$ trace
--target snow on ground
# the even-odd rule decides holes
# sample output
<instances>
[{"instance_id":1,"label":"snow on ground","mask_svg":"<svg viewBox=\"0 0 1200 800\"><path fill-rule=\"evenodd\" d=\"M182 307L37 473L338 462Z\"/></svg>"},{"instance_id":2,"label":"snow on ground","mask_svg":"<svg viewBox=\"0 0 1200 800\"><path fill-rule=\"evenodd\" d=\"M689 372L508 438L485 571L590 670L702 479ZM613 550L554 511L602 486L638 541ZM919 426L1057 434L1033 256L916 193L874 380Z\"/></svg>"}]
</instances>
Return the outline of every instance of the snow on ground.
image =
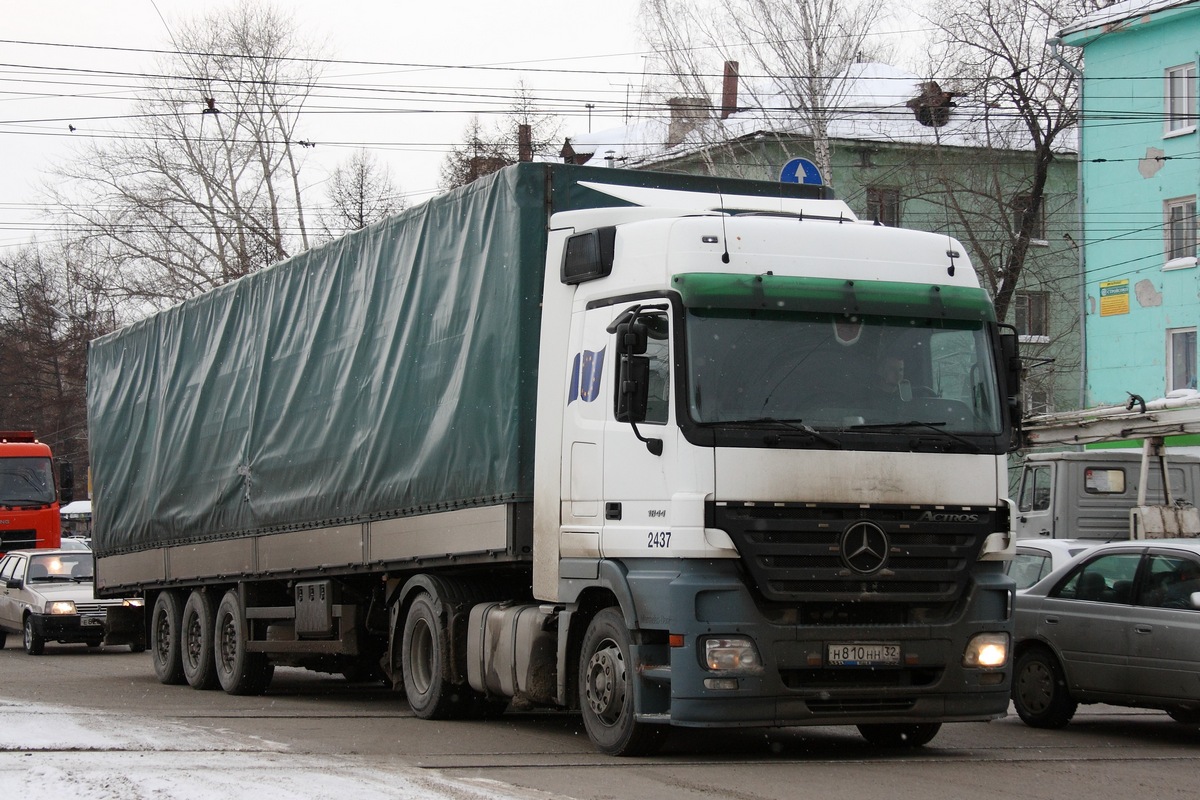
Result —
<instances>
[{"instance_id":1,"label":"snow on ground","mask_svg":"<svg viewBox=\"0 0 1200 800\"><path fill-rule=\"evenodd\" d=\"M123 714L83 711L62 706L23 703L0 696L0 796L28 800L227 800L252 797L256 800L306 800L316 798L367 800L509 800L517 795L504 792L502 784L450 780L432 771L370 763L362 758L290 753L285 745L260 738Z\"/></svg>"}]
</instances>

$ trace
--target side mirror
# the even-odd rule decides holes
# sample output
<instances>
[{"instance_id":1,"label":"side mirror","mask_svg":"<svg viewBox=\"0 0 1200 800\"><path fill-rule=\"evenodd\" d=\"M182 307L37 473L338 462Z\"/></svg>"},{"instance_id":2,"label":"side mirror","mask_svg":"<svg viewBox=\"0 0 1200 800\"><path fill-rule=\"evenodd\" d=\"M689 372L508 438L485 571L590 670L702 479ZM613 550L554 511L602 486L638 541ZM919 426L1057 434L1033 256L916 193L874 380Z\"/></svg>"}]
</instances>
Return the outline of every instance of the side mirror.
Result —
<instances>
[{"instance_id":1,"label":"side mirror","mask_svg":"<svg viewBox=\"0 0 1200 800\"><path fill-rule=\"evenodd\" d=\"M73 501L74 497L74 478L73 467L70 462L61 462L59 466L59 473L60 501L64 505Z\"/></svg>"},{"instance_id":2,"label":"side mirror","mask_svg":"<svg viewBox=\"0 0 1200 800\"><path fill-rule=\"evenodd\" d=\"M24 588L24 581L20 578L14 577L7 580L6 582L7 588L17 590Z\"/></svg>"},{"instance_id":3,"label":"side mirror","mask_svg":"<svg viewBox=\"0 0 1200 800\"><path fill-rule=\"evenodd\" d=\"M616 421L626 423L637 423L645 420L647 413L649 394L650 360L648 356L628 355L621 358L618 378L620 390L618 393L615 414Z\"/></svg>"},{"instance_id":4,"label":"side mirror","mask_svg":"<svg viewBox=\"0 0 1200 800\"><path fill-rule=\"evenodd\" d=\"M999 334L1001 364L999 365L1004 377L1006 395L1006 405L1010 421L1015 432L1020 430L1023 413L1021 396L1021 389L1024 371L1020 356L1018 334L1015 328L1009 325L1002 325Z\"/></svg>"},{"instance_id":5,"label":"side mirror","mask_svg":"<svg viewBox=\"0 0 1200 800\"><path fill-rule=\"evenodd\" d=\"M618 351L623 354L640 355L646 353L648 338L648 329L645 323L640 320L629 322L621 322L616 329Z\"/></svg>"}]
</instances>

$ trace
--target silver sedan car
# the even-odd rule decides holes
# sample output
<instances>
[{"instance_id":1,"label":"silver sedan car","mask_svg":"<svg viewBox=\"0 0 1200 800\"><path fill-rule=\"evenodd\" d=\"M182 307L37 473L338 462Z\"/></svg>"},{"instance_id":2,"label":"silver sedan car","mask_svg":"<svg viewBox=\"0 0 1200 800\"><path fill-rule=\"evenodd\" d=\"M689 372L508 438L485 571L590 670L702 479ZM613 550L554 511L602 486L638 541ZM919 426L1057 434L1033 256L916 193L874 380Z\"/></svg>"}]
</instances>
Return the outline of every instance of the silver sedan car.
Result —
<instances>
[{"instance_id":1,"label":"silver sedan car","mask_svg":"<svg viewBox=\"0 0 1200 800\"><path fill-rule=\"evenodd\" d=\"M0 561L0 647L4 646L9 634L22 635L25 651L30 655L41 655L46 642L81 643L94 647L103 644L127 644L135 653L145 650L144 610L142 597L99 599L94 596L93 557L89 550L38 549L10 551Z\"/></svg>"},{"instance_id":2,"label":"silver sedan car","mask_svg":"<svg viewBox=\"0 0 1200 800\"><path fill-rule=\"evenodd\" d=\"M1101 543L1019 595L1016 605L1015 666L1012 694L1015 708L1023 721L1033 727L1056 728L1067 725L1080 703L1098 703L1165 710L1174 720L1191 724L1200 720L1200 539L1165 539Z\"/></svg>"}]
</instances>

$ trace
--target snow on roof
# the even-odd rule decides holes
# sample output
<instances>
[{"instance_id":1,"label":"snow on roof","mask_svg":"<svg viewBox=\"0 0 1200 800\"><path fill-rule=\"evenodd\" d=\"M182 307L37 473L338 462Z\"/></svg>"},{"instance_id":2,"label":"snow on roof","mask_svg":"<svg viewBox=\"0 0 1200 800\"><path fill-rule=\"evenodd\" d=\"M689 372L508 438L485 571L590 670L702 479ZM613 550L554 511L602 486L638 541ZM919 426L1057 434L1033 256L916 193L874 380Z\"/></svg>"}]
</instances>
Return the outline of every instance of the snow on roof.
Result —
<instances>
[{"instance_id":1,"label":"snow on roof","mask_svg":"<svg viewBox=\"0 0 1200 800\"><path fill-rule=\"evenodd\" d=\"M937 129L921 124L907 103L921 95L927 79L881 62L852 64L830 92L838 109L827 129L831 138L841 140L951 146L1031 149L1028 135L1014 115L994 116L989 132L982 129L968 99L956 98L957 111L952 108L948 122ZM695 154L718 142L788 136L806 136L809 127L802 116L793 110L795 105L774 81L760 79L756 81L744 80L739 88L739 110L723 120L706 119L676 144L667 144L671 121L669 112L638 120L624 126L569 137L569 147L578 155L589 155L594 166L611 157L614 166L642 167ZM1073 137L1064 137L1062 151L1074 152Z\"/></svg>"},{"instance_id":2,"label":"snow on roof","mask_svg":"<svg viewBox=\"0 0 1200 800\"><path fill-rule=\"evenodd\" d=\"M1198 0L1119 0L1110 5L1087 14L1061 30L1058 36L1064 36L1093 28L1117 23L1137 17L1171 8L1193 4Z\"/></svg>"}]
</instances>

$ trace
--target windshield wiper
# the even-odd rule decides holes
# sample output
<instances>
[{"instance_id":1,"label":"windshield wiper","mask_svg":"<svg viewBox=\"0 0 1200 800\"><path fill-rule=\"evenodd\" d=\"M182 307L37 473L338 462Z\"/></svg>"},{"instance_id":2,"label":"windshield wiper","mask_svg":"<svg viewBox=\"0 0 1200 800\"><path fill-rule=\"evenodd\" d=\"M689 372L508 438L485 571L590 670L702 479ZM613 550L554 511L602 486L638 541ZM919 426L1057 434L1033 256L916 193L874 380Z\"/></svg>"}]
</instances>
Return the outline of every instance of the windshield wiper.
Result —
<instances>
[{"instance_id":1,"label":"windshield wiper","mask_svg":"<svg viewBox=\"0 0 1200 800\"><path fill-rule=\"evenodd\" d=\"M850 430L895 430L917 428L927 429L944 437L955 441L969 448L973 452L977 453L981 451L978 445L962 436L941 428L947 424L943 421L935 422L914 421L903 422L858 424L850 426Z\"/></svg>"},{"instance_id":2,"label":"windshield wiper","mask_svg":"<svg viewBox=\"0 0 1200 800\"><path fill-rule=\"evenodd\" d=\"M810 439L818 441L834 449L841 449L842 445L838 440L816 430L799 419L793 420L784 420L771 417L762 417L754 419L740 420L717 424L735 427L754 428L760 427L765 424L779 426L787 430L774 434L777 438L785 436L792 437L798 435L803 435Z\"/></svg>"}]
</instances>

